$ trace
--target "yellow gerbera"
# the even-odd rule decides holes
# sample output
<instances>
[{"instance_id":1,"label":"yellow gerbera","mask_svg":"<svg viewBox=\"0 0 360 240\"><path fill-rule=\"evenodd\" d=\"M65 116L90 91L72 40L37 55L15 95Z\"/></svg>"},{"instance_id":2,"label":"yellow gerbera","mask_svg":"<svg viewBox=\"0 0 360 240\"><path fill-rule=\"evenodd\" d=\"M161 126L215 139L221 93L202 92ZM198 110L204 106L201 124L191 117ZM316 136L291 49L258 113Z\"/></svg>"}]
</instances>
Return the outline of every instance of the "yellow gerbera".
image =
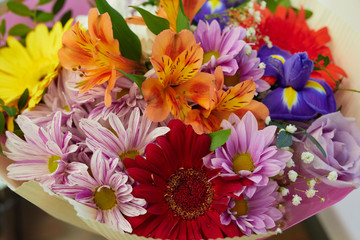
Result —
<instances>
[{"instance_id":1,"label":"yellow gerbera","mask_svg":"<svg viewBox=\"0 0 360 240\"><path fill-rule=\"evenodd\" d=\"M6 106L16 106L18 100L27 87L29 91L29 99L28 108L31 109L40 101L44 91L49 85L52 79L57 76L59 68L58 50L62 47L62 39L63 33L71 27L72 19L63 26L60 22L56 23L50 32L44 24L40 24L31 32L26 36L26 48L17 40L10 36L7 41L7 47L0 49L0 98L4 101Z\"/></svg>"}]
</instances>

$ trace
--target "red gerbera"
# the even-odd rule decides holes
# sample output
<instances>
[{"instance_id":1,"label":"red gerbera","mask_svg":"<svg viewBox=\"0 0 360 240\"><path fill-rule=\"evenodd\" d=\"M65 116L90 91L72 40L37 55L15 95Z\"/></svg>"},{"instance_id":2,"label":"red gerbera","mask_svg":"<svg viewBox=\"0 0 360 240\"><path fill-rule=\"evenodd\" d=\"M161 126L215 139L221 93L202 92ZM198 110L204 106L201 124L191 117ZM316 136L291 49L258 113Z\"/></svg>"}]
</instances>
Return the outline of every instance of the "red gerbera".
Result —
<instances>
[{"instance_id":1,"label":"red gerbera","mask_svg":"<svg viewBox=\"0 0 360 240\"><path fill-rule=\"evenodd\" d=\"M186 127L180 120L172 120L168 126L171 130L164 136L158 137L155 144L149 144L146 149L146 159L140 156L134 159L125 159L124 163L130 176L139 183L133 190L132 194L136 197L145 199L148 203L146 215L129 219L135 234L148 237L167 239L199 239L231 237L243 235L234 224L226 226L221 224L219 215L227 209L228 197L233 192L242 188L241 182L237 181L223 180L217 176L220 170L212 170L205 167L202 158L210 153L209 149L211 142L207 135L197 135L191 126Z\"/></svg>"},{"instance_id":2,"label":"red gerbera","mask_svg":"<svg viewBox=\"0 0 360 240\"><path fill-rule=\"evenodd\" d=\"M297 15L293 9L282 6L279 6L274 14L271 14L268 9L262 11L263 19L257 30L260 36L268 36L273 45L290 52L293 54L299 52L307 52L310 60L317 60L318 55L328 56L332 62L332 55L330 49L325 45L330 42L331 38L326 27L324 27L317 31L311 30L307 24L305 16L305 12L302 8ZM337 80L343 76L347 77L345 71L331 62L325 69ZM334 89L335 87L335 81L324 71L314 71L311 77L316 78L325 79L328 84ZM258 39L259 41L255 48L259 48L265 43L263 39Z\"/></svg>"}]
</instances>

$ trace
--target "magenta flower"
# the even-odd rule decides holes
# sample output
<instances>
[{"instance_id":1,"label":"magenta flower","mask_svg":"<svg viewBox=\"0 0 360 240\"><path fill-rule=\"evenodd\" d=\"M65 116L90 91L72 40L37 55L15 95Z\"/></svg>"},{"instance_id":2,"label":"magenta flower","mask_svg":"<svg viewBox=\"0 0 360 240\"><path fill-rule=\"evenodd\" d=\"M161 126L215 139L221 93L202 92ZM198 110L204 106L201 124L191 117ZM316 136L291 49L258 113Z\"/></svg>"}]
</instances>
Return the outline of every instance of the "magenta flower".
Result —
<instances>
[{"instance_id":1,"label":"magenta flower","mask_svg":"<svg viewBox=\"0 0 360 240\"><path fill-rule=\"evenodd\" d=\"M132 232L132 228L129 222L125 219L124 215L126 216L133 217L145 214L146 210L142 207L147 203L142 199L133 197L132 192L132 187L129 183L129 179L127 175L121 172L117 172L116 168L118 164L118 158L113 159L111 158L106 160L100 150L96 150L92 156L90 164L91 176L87 170L83 171L79 174L73 174L69 176L70 185L63 185L57 184L53 186L52 190L57 193L67 196L74 199L79 202L84 204L97 210L97 215L96 220L109 226L118 231Z\"/></svg>"},{"instance_id":2,"label":"magenta flower","mask_svg":"<svg viewBox=\"0 0 360 240\"><path fill-rule=\"evenodd\" d=\"M228 121L224 120L220 126L224 129L231 129L231 135L224 146L216 149L214 154L205 157L204 160L206 166L214 168L222 168L221 175L228 177L240 176L242 178L246 178L252 181L255 185L244 187L246 192L250 197L255 191L257 186L263 186L268 184L269 178L277 175L280 171L284 169L287 161L292 157L292 153L278 148L272 144L275 136L276 126L271 126L267 127L262 130L258 130L258 125L255 117L249 110L241 120L234 114L230 116Z\"/></svg>"},{"instance_id":3,"label":"magenta flower","mask_svg":"<svg viewBox=\"0 0 360 240\"><path fill-rule=\"evenodd\" d=\"M17 180L34 180L40 182L46 186L50 186L54 183L62 183L64 180L64 174L67 170L68 164L67 162L69 154L74 152L78 149L76 145L71 145L72 134L68 132L64 134L60 131L61 125L61 113L57 112L48 128L48 129L41 128L31 122L31 120L25 116L19 115L17 119L17 123L24 134L25 141L20 138L12 132L6 132L7 139L6 143L6 147L9 151L4 153L11 159L15 161L15 163L10 164L7 169L9 172L7 177ZM76 165L70 165L71 171L75 171Z\"/></svg>"},{"instance_id":4,"label":"magenta flower","mask_svg":"<svg viewBox=\"0 0 360 240\"><path fill-rule=\"evenodd\" d=\"M111 113L108 118L111 130L103 126L98 122L88 119L82 119L80 122L80 127L87 136L86 143L89 148L94 152L98 149L101 149L106 156L112 158L119 158L122 160L125 158L130 158L134 159L136 155L142 155L146 146L147 145L155 140L155 138L168 132L170 128L164 127L156 127L157 123L153 123L144 115L140 116L140 110L136 107L131 114L127 125L127 128L115 114ZM119 163L121 168L123 166Z\"/></svg>"},{"instance_id":5,"label":"magenta flower","mask_svg":"<svg viewBox=\"0 0 360 240\"><path fill-rule=\"evenodd\" d=\"M200 44L204 51L203 65L201 68L202 71L211 72L212 74L217 66L221 66L223 71L225 75L234 75L238 69L238 65L235 58L239 53L244 46L245 46L245 42L243 40L246 34L246 30L241 27L228 27L221 31L220 24L216 21L212 21L210 24L206 22L200 21L197 29L195 33L196 41Z\"/></svg>"},{"instance_id":6,"label":"magenta flower","mask_svg":"<svg viewBox=\"0 0 360 240\"><path fill-rule=\"evenodd\" d=\"M277 191L278 187L277 183L271 181L265 186L257 187L256 190L252 196L243 195L243 199L239 200L234 198L230 200L228 209L221 214L221 224L227 225L234 221L243 233L249 236L253 233L258 234L263 234L267 232L267 229L271 229L276 226L275 222L281 218L282 214L275 206L277 203L278 192Z\"/></svg>"}]
</instances>

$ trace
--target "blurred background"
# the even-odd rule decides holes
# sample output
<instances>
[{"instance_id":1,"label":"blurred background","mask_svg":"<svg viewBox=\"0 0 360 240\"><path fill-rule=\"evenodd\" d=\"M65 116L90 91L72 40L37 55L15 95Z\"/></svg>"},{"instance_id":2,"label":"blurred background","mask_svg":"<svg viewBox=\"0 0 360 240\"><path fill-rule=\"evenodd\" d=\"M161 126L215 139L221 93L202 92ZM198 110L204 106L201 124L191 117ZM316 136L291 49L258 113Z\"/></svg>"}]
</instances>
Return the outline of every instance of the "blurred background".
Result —
<instances>
[{"instance_id":1,"label":"blurred background","mask_svg":"<svg viewBox=\"0 0 360 240\"><path fill-rule=\"evenodd\" d=\"M36 206L20 197L7 188L3 188L0 192L0 240L74 240L106 240L103 237L90 233L58 220L43 211ZM285 231L281 234L269 238L269 240L329 240L315 216Z\"/></svg>"}]
</instances>

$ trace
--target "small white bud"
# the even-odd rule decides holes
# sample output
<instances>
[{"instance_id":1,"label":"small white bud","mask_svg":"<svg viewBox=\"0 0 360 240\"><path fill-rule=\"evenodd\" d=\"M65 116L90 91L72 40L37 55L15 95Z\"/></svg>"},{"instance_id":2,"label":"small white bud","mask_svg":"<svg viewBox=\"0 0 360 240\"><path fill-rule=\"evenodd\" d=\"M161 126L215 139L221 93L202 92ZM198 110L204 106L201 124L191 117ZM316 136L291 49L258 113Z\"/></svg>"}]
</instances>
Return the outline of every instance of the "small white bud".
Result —
<instances>
[{"instance_id":1,"label":"small white bud","mask_svg":"<svg viewBox=\"0 0 360 240\"><path fill-rule=\"evenodd\" d=\"M256 32L254 28L253 27L249 27L247 30L246 35L248 37L254 36Z\"/></svg>"},{"instance_id":2,"label":"small white bud","mask_svg":"<svg viewBox=\"0 0 360 240\"><path fill-rule=\"evenodd\" d=\"M285 129L281 128L279 131L279 133L283 131L285 131Z\"/></svg>"},{"instance_id":3,"label":"small white bud","mask_svg":"<svg viewBox=\"0 0 360 240\"><path fill-rule=\"evenodd\" d=\"M250 45L246 44L244 48L244 51L247 56L251 56L250 55L252 51L252 49Z\"/></svg>"},{"instance_id":4,"label":"small white bud","mask_svg":"<svg viewBox=\"0 0 360 240\"><path fill-rule=\"evenodd\" d=\"M259 11L255 11L254 14L254 21L257 23L261 22L261 15Z\"/></svg>"},{"instance_id":5,"label":"small white bud","mask_svg":"<svg viewBox=\"0 0 360 240\"><path fill-rule=\"evenodd\" d=\"M284 147L279 148L286 151L290 151L291 153L291 148L288 146Z\"/></svg>"},{"instance_id":6,"label":"small white bud","mask_svg":"<svg viewBox=\"0 0 360 240\"><path fill-rule=\"evenodd\" d=\"M266 64L262 62L259 64L259 68L261 69L265 69L266 68Z\"/></svg>"},{"instance_id":7,"label":"small white bud","mask_svg":"<svg viewBox=\"0 0 360 240\"><path fill-rule=\"evenodd\" d=\"M266 7L266 1L263 1L262 0L260 9L264 10Z\"/></svg>"},{"instance_id":8,"label":"small white bud","mask_svg":"<svg viewBox=\"0 0 360 240\"><path fill-rule=\"evenodd\" d=\"M291 159L287 161L286 166L286 167L291 168L295 166L295 161L294 163L293 159Z\"/></svg>"},{"instance_id":9,"label":"small white bud","mask_svg":"<svg viewBox=\"0 0 360 240\"><path fill-rule=\"evenodd\" d=\"M285 170L280 170L278 174L279 176L283 176L285 172L283 171Z\"/></svg>"},{"instance_id":10,"label":"small white bud","mask_svg":"<svg viewBox=\"0 0 360 240\"><path fill-rule=\"evenodd\" d=\"M307 186L308 184L309 188L313 188L316 184L316 180L314 179L309 180L307 182Z\"/></svg>"},{"instance_id":11,"label":"small white bud","mask_svg":"<svg viewBox=\"0 0 360 240\"><path fill-rule=\"evenodd\" d=\"M327 177L330 181L336 181L338 177L338 176L337 172L333 171L331 171Z\"/></svg>"},{"instance_id":12,"label":"small white bud","mask_svg":"<svg viewBox=\"0 0 360 240\"><path fill-rule=\"evenodd\" d=\"M288 133L292 133L296 132L297 129L294 125L290 124L286 126L286 130Z\"/></svg>"},{"instance_id":13,"label":"small white bud","mask_svg":"<svg viewBox=\"0 0 360 240\"><path fill-rule=\"evenodd\" d=\"M319 191L312 188L309 188L305 193L308 198L311 198L315 196L315 194Z\"/></svg>"},{"instance_id":14,"label":"small white bud","mask_svg":"<svg viewBox=\"0 0 360 240\"><path fill-rule=\"evenodd\" d=\"M296 194L294 196L293 194L292 204L295 206L297 206L301 203L302 199L301 197Z\"/></svg>"},{"instance_id":15,"label":"small white bud","mask_svg":"<svg viewBox=\"0 0 360 240\"><path fill-rule=\"evenodd\" d=\"M290 181L295 182L298 176L298 173L293 170L291 170L288 172L288 176L290 180Z\"/></svg>"},{"instance_id":16,"label":"small white bud","mask_svg":"<svg viewBox=\"0 0 360 240\"><path fill-rule=\"evenodd\" d=\"M312 162L313 162L314 158L314 155L312 153L308 152L303 152L301 155L301 160L305 161L303 162L308 164Z\"/></svg>"},{"instance_id":17,"label":"small white bud","mask_svg":"<svg viewBox=\"0 0 360 240\"><path fill-rule=\"evenodd\" d=\"M279 189L281 193L282 196L285 196L289 194L289 189L288 189L284 187L280 187Z\"/></svg>"},{"instance_id":18,"label":"small white bud","mask_svg":"<svg viewBox=\"0 0 360 240\"><path fill-rule=\"evenodd\" d=\"M325 202L325 198L321 198L321 202Z\"/></svg>"},{"instance_id":19,"label":"small white bud","mask_svg":"<svg viewBox=\"0 0 360 240\"><path fill-rule=\"evenodd\" d=\"M281 234L282 232L281 228L277 228L275 232L277 234Z\"/></svg>"},{"instance_id":20,"label":"small white bud","mask_svg":"<svg viewBox=\"0 0 360 240\"><path fill-rule=\"evenodd\" d=\"M271 117L269 116L267 116L265 120L265 124L268 125L269 125L270 121L271 121ZM259 64L259 66L260 66L260 65Z\"/></svg>"}]
</instances>

